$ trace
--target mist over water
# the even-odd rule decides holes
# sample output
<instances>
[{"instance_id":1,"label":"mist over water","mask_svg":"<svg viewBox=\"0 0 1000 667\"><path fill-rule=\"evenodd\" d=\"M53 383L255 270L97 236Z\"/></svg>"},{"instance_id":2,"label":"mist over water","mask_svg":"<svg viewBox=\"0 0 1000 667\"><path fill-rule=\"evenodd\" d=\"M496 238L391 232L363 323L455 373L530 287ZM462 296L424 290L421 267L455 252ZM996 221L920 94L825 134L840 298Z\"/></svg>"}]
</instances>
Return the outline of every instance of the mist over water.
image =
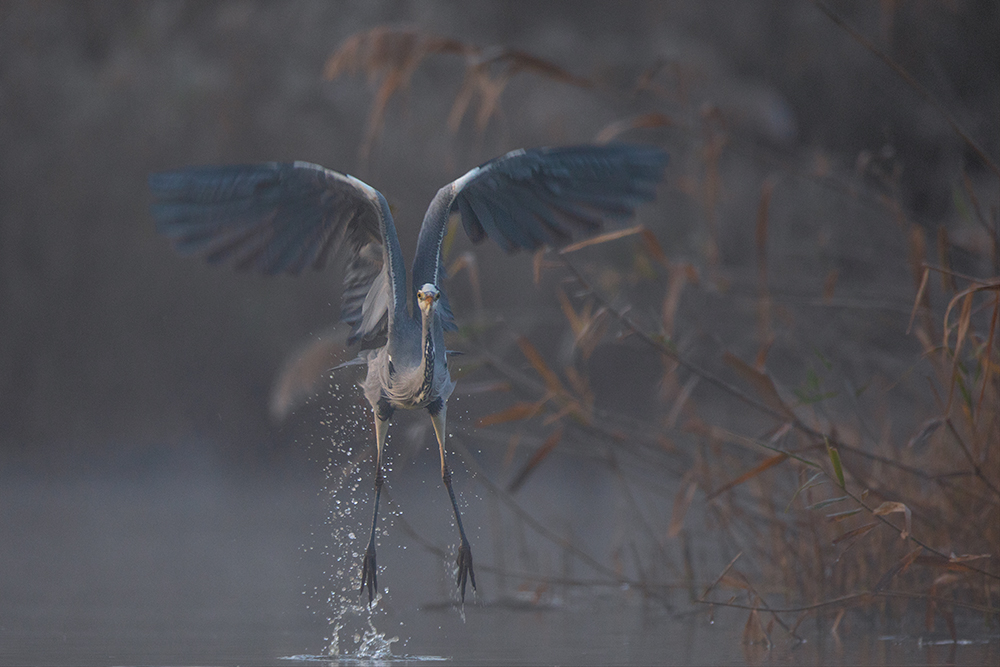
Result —
<instances>
[{"instance_id":1,"label":"mist over water","mask_svg":"<svg viewBox=\"0 0 1000 667\"><path fill-rule=\"evenodd\" d=\"M332 527L322 483L306 491L295 485L268 485L203 477L155 475L120 481L3 484L3 534L18 536L0 545L2 561L22 576L4 578L0 664L166 664L283 665L327 663L446 661L467 664L689 664L996 664L996 638L973 627L963 627L961 644L950 644L946 633L914 635L900 618L901 629L880 635L847 618L837 638L823 628L803 632L808 641L800 646L780 639L771 650L740 644L745 616L716 608L712 624L707 614L675 614L626 590L579 591L537 603L535 593L504 601L487 568L492 564L487 545L477 540L484 572L479 596L467 601L464 621L454 605L452 563L428 556L390 519L380 543L380 584L388 590L369 611L357 591L361 555L319 535ZM343 531L367 529L367 506L344 519ZM299 547L312 532L329 553L319 554ZM417 480L394 484L395 495L422 484ZM438 519L446 523L447 500Z\"/></svg>"},{"instance_id":2,"label":"mist over water","mask_svg":"<svg viewBox=\"0 0 1000 667\"><path fill-rule=\"evenodd\" d=\"M6 2L0 13L0 665L558 664L999 664L996 585L966 565L996 574L994 477L996 457L989 388L991 290L972 295L962 356L954 347L963 304L942 313L969 277L996 279L997 179L933 106L808 2L475 3L169 2ZM442 184L513 148L593 142L619 128L616 139L663 146L672 158L656 200L639 209L632 234L566 255L513 256L455 233L444 287L461 330L448 339L456 390L449 404L449 462L480 585L461 606L455 584L458 535L427 413L397 411L389 428L377 538L379 594L372 604L358 591L374 496L374 433L355 367L329 370L355 355L337 328L341 270L293 278L247 275L180 256L156 231L148 209L147 174L185 165L307 160L362 178L388 197L408 262L427 202ZM994 160L1000 152L1000 14L995 3L836 3L829 3L927 88ZM323 78L328 57L352 35L386 25L405 28L385 58L437 35L480 48L478 59L511 49L477 80L466 56L427 48L371 133L382 71ZM767 405L787 406L810 427L859 446L839 453L841 484L827 449L674 362L666 348ZM848 491L870 502L904 502L916 534L944 560L900 538L905 514L853 514ZM806 609L841 594L876 590L907 595ZM944 365L966 384L941 383L932 362L942 349L961 359ZM589 80L577 86L522 53ZM911 479L884 461L896 456L919 474ZM567 257L591 285L584 287L561 262ZM967 493L983 507L963 515ZM914 310L918 287L930 306ZM963 416L988 416L963 430ZM940 269L919 286L927 263ZM450 122L464 98L468 114Z\"/></svg>"}]
</instances>

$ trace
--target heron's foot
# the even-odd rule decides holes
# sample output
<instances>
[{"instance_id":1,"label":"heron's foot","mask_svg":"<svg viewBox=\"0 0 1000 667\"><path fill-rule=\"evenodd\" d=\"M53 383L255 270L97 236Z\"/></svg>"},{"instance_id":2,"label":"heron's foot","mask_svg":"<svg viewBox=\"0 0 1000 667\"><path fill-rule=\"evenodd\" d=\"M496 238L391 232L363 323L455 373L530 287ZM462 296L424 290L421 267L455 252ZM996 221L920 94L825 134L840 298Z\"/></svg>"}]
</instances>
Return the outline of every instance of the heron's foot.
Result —
<instances>
[{"instance_id":1,"label":"heron's foot","mask_svg":"<svg viewBox=\"0 0 1000 667\"><path fill-rule=\"evenodd\" d=\"M374 539L368 545L363 561L362 579L359 593L363 596L366 586L368 591L369 605L373 600L374 596L378 591L377 578L376 555Z\"/></svg>"},{"instance_id":2,"label":"heron's foot","mask_svg":"<svg viewBox=\"0 0 1000 667\"><path fill-rule=\"evenodd\" d=\"M458 569L457 584L460 590L462 602L464 604L467 580L471 579L471 584L474 592L476 587L470 544L464 538L458 551L457 562Z\"/></svg>"}]
</instances>

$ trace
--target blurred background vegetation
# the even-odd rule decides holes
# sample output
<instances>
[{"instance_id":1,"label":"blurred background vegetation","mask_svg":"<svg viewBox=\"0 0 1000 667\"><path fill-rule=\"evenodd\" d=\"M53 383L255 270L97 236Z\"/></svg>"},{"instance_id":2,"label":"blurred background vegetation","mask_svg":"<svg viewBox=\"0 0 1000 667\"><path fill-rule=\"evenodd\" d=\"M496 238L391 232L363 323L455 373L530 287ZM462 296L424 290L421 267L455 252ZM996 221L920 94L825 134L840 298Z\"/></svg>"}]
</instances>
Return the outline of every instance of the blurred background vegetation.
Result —
<instances>
[{"instance_id":1,"label":"blurred background vegetation","mask_svg":"<svg viewBox=\"0 0 1000 667\"><path fill-rule=\"evenodd\" d=\"M830 2L831 7L892 61L896 71L811 2L597 2L495 3L4 2L0 9L0 462L6 471L38 474L204 467L275 476L312 467L338 415L323 391L280 421L267 412L274 384L290 353L326 334L338 315L338 273L271 279L232 273L179 257L153 230L145 182L149 172L191 164L305 160L356 175L382 191L393 206L404 249L412 248L423 210L437 188L485 160L514 148L614 139L659 144L673 156L661 194L636 220L648 231L571 253L569 271L555 258L514 257L458 240L450 258L466 258L447 288L463 330L455 345L465 350L456 428L500 487L559 482L547 455L584 456L626 483L617 499L646 544L620 526L605 565L611 580L687 582L695 599L719 569L692 574L684 517L693 500L706 527L723 529L722 566L751 542L781 544L747 576L813 603L859 589L916 562L894 533L816 516L837 482L851 494L836 511L885 502L907 502L915 525L933 526L935 549L967 554L998 553L996 310L998 176L993 171L1000 149L1000 7L994 1ZM830 574L848 544L874 539L886 561ZM762 412L678 362L676 355L772 409ZM385 39L378 49L330 60L356 34ZM977 581L965 601L995 606L997 584ZM955 303L950 341L941 334L950 299L976 284L988 287ZM977 491L970 501L943 479L958 471ZM838 463L821 448L823 437L845 445ZM758 604L761 590L727 581ZM813 430L784 441L794 421ZM949 114L988 159L949 126ZM919 585L945 587L966 584L932 578ZM947 499L913 505L940 491ZM431 442L418 431L413 447Z\"/></svg>"},{"instance_id":2,"label":"blurred background vegetation","mask_svg":"<svg viewBox=\"0 0 1000 667\"><path fill-rule=\"evenodd\" d=\"M546 3L531 7L503 2L466 7L449 3L222 3L10 2L0 9L0 434L4 459L33 465L74 466L110 450L130 457L192 439L238 465L290 446L262 408L277 369L289 349L335 320L338 279L332 274L270 281L218 271L178 258L154 232L147 211L146 174L183 164L305 159L359 175L384 191L397 209L404 243L412 240L425 204L438 186L497 153L521 146L586 142L609 123L649 105L656 92L634 91L639 78L686 98L670 101L685 121L696 117L704 103L723 107L741 145L744 173L726 181L717 221L723 263L745 263L759 185L753 177L771 168L757 153L799 166L818 156L849 172L863 152L882 170L899 169L899 198L913 217L933 233L939 225L960 234L952 193L964 166L974 180L983 170L927 103L809 4L664 3ZM502 113L481 136L469 122L452 134L445 121L463 74L458 58L429 59L417 72L408 92L391 104L383 133L362 171L357 156L373 97L363 78L323 81L325 61L349 35L382 23L410 23L429 32L479 45L519 48L606 86L598 95L524 73L514 79L501 102ZM995 156L1000 88L997 6L992 2L908 3L842 3L841 10L926 84ZM691 256L698 249L685 242L696 214L690 203L679 209L662 208L663 243L670 257ZM809 224L836 230L842 208L808 212ZM814 278L812 264L803 265L783 267L790 282ZM868 254L879 269L887 249L857 245L851 252ZM691 127L676 140L698 142L698 127ZM503 313L507 302L490 294L487 304ZM675 159L673 191L686 166ZM634 134L622 139L662 141L662 137ZM514 272L510 264L495 262L496 272ZM482 280L485 290L497 290L497 280ZM894 305L909 308L903 292Z\"/></svg>"}]
</instances>

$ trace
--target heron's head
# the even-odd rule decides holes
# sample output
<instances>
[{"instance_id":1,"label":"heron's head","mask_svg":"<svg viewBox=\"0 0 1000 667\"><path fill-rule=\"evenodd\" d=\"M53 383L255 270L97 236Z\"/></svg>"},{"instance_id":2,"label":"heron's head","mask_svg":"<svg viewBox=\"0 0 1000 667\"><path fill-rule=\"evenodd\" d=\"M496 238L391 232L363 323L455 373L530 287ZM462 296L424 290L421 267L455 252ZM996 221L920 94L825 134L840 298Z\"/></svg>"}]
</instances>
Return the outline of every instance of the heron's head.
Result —
<instances>
[{"instance_id":1,"label":"heron's head","mask_svg":"<svg viewBox=\"0 0 1000 667\"><path fill-rule=\"evenodd\" d=\"M433 312L436 302L440 299L441 293L433 284L427 283L420 288L417 293L417 302L422 312L429 314Z\"/></svg>"}]
</instances>

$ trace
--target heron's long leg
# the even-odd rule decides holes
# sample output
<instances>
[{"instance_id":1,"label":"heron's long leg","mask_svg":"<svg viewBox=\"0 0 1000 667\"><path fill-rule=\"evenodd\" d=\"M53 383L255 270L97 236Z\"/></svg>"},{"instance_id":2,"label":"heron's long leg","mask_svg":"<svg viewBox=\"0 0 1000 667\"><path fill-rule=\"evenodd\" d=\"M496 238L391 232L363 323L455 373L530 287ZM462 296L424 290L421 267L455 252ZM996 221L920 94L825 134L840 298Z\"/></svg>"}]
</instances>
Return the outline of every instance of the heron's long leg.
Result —
<instances>
[{"instance_id":1,"label":"heron's long leg","mask_svg":"<svg viewBox=\"0 0 1000 667\"><path fill-rule=\"evenodd\" d=\"M379 408L375 407L374 416L377 450L376 448L376 458L375 496L371 531L369 543L367 547L363 562L362 580L359 593L363 594L367 586L369 601L371 603L378 588L377 583L377 574L375 540L379 505L381 489L384 481L382 469L382 456L387 433L389 420L387 414L385 419L380 418Z\"/></svg>"},{"instance_id":2,"label":"heron's long leg","mask_svg":"<svg viewBox=\"0 0 1000 667\"><path fill-rule=\"evenodd\" d=\"M439 405L433 404L429 409L434 429L439 445L442 478L450 497L461 539L457 561L458 569L457 584L460 588L463 604L465 595L467 579L471 579L472 588L476 591L476 586L470 546L465 533L455 495L451 482L451 472L446 461L445 441L446 435L446 420L447 408L445 403L439 399Z\"/></svg>"}]
</instances>

